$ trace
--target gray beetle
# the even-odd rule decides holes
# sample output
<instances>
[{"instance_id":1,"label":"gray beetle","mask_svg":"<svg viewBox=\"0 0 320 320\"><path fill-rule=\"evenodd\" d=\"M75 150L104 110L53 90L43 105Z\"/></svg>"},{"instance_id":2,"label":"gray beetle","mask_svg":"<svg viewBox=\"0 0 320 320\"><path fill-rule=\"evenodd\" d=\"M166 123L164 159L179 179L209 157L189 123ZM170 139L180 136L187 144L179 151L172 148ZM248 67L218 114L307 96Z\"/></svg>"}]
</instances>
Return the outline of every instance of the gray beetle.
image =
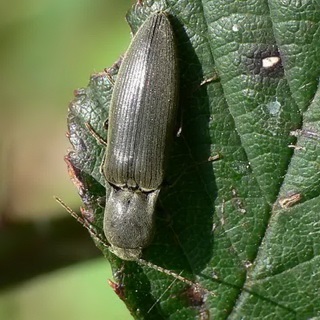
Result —
<instances>
[{"instance_id":1,"label":"gray beetle","mask_svg":"<svg viewBox=\"0 0 320 320\"><path fill-rule=\"evenodd\" d=\"M150 16L143 24L135 35L123 59L115 84L112 96L108 122L108 135L105 160L102 166L102 172L112 189L107 195L104 216L104 233L111 246L111 251L124 260L136 260L141 257L142 249L149 245L152 239L154 231L154 223L155 207L163 180L168 153L176 124L178 84L177 58L172 28L169 20L165 13L159 12Z\"/></svg>"}]
</instances>

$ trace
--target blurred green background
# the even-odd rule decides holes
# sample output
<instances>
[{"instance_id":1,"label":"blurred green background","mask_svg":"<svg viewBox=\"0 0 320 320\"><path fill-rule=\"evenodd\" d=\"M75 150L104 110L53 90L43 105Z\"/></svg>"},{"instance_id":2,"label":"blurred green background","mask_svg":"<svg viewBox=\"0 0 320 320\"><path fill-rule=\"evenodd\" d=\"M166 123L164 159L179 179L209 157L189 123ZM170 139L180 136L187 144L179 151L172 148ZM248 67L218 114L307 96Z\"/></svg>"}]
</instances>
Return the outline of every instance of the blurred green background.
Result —
<instances>
[{"instance_id":1,"label":"blurred green background","mask_svg":"<svg viewBox=\"0 0 320 320\"><path fill-rule=\"evenodd\" d=\"M53 194L58 196L76 210L80 205L76 190L68 178L63 157L70 146L65 134L68 102L73 99L73 90L87 85L90 74L101 71L106 67L111 66L126 49L130 41L130 30L125 20L126 11L134 4L134 0L17 0L2 3L0 14L1 36L0 49L1 132L0 201L0 319L6 320L49 319L131 319L127 310L105 281L112 276L106 260L102 259L85 232L63 211L53 199ZM92 253L87 255L76 250L85 251L86 246L79 245L76 241L70 246L70 241L75 238L74 231L81 240L84 236ZM46 260L48 266L41 267Z\"/></svg>"}]
</instances>

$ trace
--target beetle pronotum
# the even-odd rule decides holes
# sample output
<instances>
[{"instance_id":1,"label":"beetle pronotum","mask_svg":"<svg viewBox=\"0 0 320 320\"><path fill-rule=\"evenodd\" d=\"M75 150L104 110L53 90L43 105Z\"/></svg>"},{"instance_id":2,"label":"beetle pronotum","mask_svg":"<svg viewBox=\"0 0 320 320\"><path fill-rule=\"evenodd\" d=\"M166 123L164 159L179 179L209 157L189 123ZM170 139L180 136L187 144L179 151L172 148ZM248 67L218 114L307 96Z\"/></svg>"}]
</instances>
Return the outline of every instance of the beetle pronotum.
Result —
<instances>
[{"instance_id":1,"label":"beetle pronotum","mask_svg":"<svg viewBox=\"0 0 320 320\"><path fill-rule=\"evenodd\" d=\"M176 121L178 81L176 52L171 24L166 15L161 12L152 15L146 20L135 35L123 60L116 80L112 96L108 122L108 135L105 159L102 168L103 173L111 188L107 195L104 216L104 233L111 246L111 251L124 260L135 260L141 257L142 249L149 245L152 239L154 228L154 213L157 200L164 177L165 164Z\"/></svg>"}]
</instances>

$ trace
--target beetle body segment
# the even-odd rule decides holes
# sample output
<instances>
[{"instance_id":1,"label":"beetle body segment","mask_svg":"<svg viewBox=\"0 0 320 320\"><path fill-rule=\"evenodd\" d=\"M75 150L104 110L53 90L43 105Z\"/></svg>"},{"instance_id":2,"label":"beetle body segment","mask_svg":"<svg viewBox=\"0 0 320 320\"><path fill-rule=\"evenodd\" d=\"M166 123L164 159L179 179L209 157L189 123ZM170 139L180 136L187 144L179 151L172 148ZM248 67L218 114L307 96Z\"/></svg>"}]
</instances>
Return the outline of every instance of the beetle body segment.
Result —
<instances>
[{"instance_id":1,"label":"beetle body segment","mask_svg":"<svg viewBox=\"0 0 320 320\"><path fill-rule=\"evenodd\" d=\"M135 260L141 256L141 250L151 242L154 228L154 211L160 188L164 178L164 173L170 142L173 138L176 121L177 105L177 66L175 48L171 25L165 13L156 13L146 20L134 37L121 65L115 85L112 97L109 115L108 144L106 150L106 155L102 170L106 179L111 186L111 191L107 199L104 217L104 231L114 253L125 260Z\"/></svg>"}]
</instances>

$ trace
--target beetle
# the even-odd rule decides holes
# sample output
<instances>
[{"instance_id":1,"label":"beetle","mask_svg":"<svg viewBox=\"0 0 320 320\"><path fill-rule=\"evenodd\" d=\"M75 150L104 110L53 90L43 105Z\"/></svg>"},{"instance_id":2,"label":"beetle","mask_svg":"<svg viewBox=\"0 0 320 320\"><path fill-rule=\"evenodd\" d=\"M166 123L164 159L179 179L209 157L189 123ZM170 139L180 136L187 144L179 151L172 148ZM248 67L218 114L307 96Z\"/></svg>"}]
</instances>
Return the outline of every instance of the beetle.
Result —
<instances>
[{"instance_id":1,"label":"beetle","mask_svg":"<svg viewBox=\"0 0 320 320\"><path fill-rule=\"evenodd\" d=\"M108 143L93 129L89 123L85 123L86 127L99 143L106 146L106 153L101 168L108 185L107 189L103 229L108 242L105 238L85 216L78 215L60 199L56 197L57 201L80 223L101 246L111 251L124 260L132 260L143 266L151 268L197 288L215 297L215 293L207 289L176 272L169 270L141 258L142 250L149 245L152 239L154 224L155 207L164 177L171 141L174 135L176 121L178 88L178 75L176 51L171 24L165 13L161 12L151 15L137 32L123 60L114 86L108 120ZM81 195L86 197L81 174L77 176L79 170L72 161L67 161L70 166L71 178L75 181ZM113 84L113 80L106 70L106 75ZM90 197L89 201L98 202Z\"/></svg>"},{"instance_id":2,"label":"beetle","mask_svg":"<svg viewBox=\"0 0 320 320\"><path fill-rule=\"evenodd\" d=\"M141 257L143 248L147 247L152 240L154 230L155 208L163 180L171 142L173 138L176 121L178 89L178 71L176 51L172 26L165 12L157 12L149 17L136 33L122 61L112 95L108 121L108 134L105 159L102 165L102 172L106 180L111 187L107 194L104 215L104 233L111 246L111 251L124 260L136 260Z\"/></svg>"}]
</instances>

